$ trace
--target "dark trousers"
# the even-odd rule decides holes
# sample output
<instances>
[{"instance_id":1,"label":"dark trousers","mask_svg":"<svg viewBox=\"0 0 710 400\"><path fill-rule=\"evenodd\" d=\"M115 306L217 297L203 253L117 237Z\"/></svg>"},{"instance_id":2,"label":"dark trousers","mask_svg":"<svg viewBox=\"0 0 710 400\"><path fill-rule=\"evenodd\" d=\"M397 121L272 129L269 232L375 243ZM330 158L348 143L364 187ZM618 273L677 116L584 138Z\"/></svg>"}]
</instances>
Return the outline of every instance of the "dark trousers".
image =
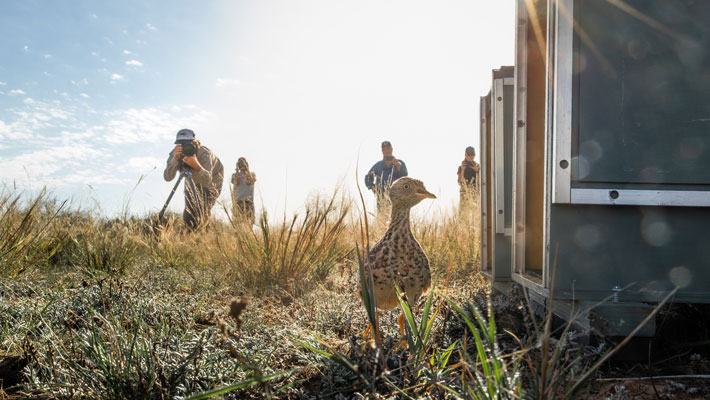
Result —
<instances>
[{"instance_id":1,"label":"dark trousers","mask_svg":"<svg viewBox=\"0 0 710 400\"><path fill-rule=\"evenodd\" d=\"M195 184L195 192L193 196L192 190L186 190L185 195L185 208L183 214L183 219L188 230L189 231L194 231L205 227L208 225L211 214L211 210L215 203L218 196L210 193L209 190Z\"/></svg>"},{"instance_id":2,"label":"dark trousers","mask_svg":"<svg viewBox=\"0 0 710 400\"><path fill-rule=\"evenodd\" d=\"M478 201L479 195L477 186L474 184L464 184L460 186L460 195L459 212L461 213L472 212L477 201Z\"/></svg>"}]
</instances>

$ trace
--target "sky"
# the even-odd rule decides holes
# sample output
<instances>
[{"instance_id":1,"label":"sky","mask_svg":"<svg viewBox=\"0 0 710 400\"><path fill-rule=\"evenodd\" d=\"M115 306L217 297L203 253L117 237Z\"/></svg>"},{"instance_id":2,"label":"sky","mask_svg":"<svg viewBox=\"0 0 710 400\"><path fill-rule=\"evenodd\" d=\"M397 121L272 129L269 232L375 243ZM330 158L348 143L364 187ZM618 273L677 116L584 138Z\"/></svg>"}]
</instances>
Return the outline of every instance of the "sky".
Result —
<instances>
[{"instance_id":1,"label":"sky","mask_svg":"<svg viewBox=\"0 0 710 400\"><path fill-rule=\"evenodd\" d=\"M361 183L372 164L381 159L380 142L391 140L395 156L405 161L410 176L420 179L438 198L429 207L445 209L459 201L455 172L468 145L479 146L478 101L491 87L491 69L514 63L514 1L315 0L217 1L70 1L3 0L0 4L0 180L5 189L35 193L45 187L57 200L70 199L73 207L93 208L110 217L124 211L140 216L159 212L174 183L163 181L162 172L179 128L193 128L198 139L218 156L226 168L222 200L229 201L228 181L239 157L245 156L257 177L255 202L273 215L295 212L314 194L330 194L339 183L351 194L356 194L356 172ZM170 204L170 210L182 211L183 197L177 194ZM369 208L375 207L372 193L365 192Z\"/></svg>"}]
</instances>

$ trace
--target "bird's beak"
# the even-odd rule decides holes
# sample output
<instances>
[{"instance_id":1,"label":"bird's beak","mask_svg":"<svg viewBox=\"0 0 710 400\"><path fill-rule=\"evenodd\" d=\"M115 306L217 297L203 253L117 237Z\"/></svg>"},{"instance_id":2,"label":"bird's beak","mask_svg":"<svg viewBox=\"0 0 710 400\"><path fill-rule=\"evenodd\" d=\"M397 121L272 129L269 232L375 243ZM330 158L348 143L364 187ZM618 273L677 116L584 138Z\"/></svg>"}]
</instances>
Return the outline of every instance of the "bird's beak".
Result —
<instances>
[{"instance_id":1,"label":"bird's beak","mask_svg":"<svg viewBox=\"0 0 710 400\"><path fill-rule=\"evenodd\" d=\"M436 199L436 196L425 189L420 189L422 190L417 190L417 194L423 198L427 198Z\"/></svg>"}]
</instances>

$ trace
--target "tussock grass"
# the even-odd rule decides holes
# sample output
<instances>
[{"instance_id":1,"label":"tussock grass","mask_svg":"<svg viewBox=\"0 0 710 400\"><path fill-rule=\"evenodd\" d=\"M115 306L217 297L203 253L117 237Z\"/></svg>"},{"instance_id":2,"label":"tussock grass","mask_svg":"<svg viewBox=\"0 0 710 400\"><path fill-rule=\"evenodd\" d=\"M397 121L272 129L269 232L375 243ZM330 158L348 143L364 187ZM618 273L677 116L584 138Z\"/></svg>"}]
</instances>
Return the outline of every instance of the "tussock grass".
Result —
<instances>
[{"instance_id":1,"label":"tussock grass","mask_svg":"<svg viewBox=\"0 0 710 400\"><path fill-rule=\"evenodd\" d=\"M58 204L49 200L45 191L28 198L23 194L5 186L0 193L0 275L14 276L23 272L26 268L30 268L47 261L53 257L64 238L63 232L56 232L56 219L58 214L65 206L66 202Z\"/></svg>"},{"instance_id":2,"label":"tussock grass","mask_svg":"<svg viewBox=\"0 0 710 400\"><path fill-rule=\"evenodd\" d=\"M415 235L419 240L422 247L429 257L431 269L434 275L449 273L455 277L462 278L470 275L471 271L480 266L479 221L475 214L455 212L436 216L429 221L423 220L416 221L412 224Z\"/></svg>"},{"instance_id":3,"label":"tussock grass","mask_svg":"<svg viewBox=\"0 0 710 400\"><path fill-rule=\"evenodd\" d=\"M234 216L230 220L232 229L227 230L225 235L217 236L215 242L217 250L212 260L218 263L224 263L243 286L260 290L267 288L280 288L292 294L296 294L328 276L336 266L347 261L352 252L349 233L351 229L347 223L350 216L351 202L336 189L330 197L315 196L305 204L303 211L290 217L284 216L280 223L273 225L269 224L267 212L263 212L255 230Z\"/></svg>"}]
</instances>

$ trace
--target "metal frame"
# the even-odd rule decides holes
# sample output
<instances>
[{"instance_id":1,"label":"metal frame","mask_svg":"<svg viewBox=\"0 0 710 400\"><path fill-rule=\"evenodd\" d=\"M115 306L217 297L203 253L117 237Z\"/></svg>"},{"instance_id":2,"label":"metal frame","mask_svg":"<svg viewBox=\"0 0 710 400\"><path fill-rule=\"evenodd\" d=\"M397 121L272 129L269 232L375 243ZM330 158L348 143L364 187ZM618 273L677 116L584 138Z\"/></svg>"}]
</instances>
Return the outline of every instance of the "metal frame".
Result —
<instances>
[{"instance_id":1,"label":"metal frame","mask_svg":"<svg viewBox=\"0 0 710 400\"><path fill-rule=\"evenodd\" d=\"M664 206L689 206L710 207L710 191L683 191L661 190L642 190L612 189L571 189L571 203L581 204L633 205L650 204Z\"/></svg>"},{"instance_id":2,"label":"metal frame","mask_svg":"<svg viewBox=\"0 0 710 400\"><path fill-rule=\"evenodd\" d=\"M548 212L551 202L547 188L551 173L549 166L551 157L548 150L551 139L550 131L551 115L545 114L544 133L545 148L544 153L544 179L543 186L545 187L543 207L543 241L542 280L528 274L525 270L526 204L525 196L526 192L526 166L527 154L525 145L527 141L527 63L527 32L530 19L526 5L527 0L517 0L516 5L517 32L516 40L514 112L516 122L515 127L513 151L514 166L513 175L513 224L514 230L512 247L513 257L513 269L512 274L513 280L527 287L535 287L539 292L549 294L550 271L548 267L550 250L549 239L549 223ZM554 75L550 68L552 55L551 50L552 46L546 45L546 56L547 66L545 74L545 103L550 105L551 80ZM555 17L552 12L555 0L544 0L547 7L547 33L546 42L550 43Z\"/></svg>"},{"instance_id":3,"label":"metal frame","mask_svg":"<svg viewBox=\"0 0 710 400\"><path fill-rule=\"evenodd\" d=\"M555 73L552 78L553 91L551 104L553 108L552 124L553 149L552 172L552 203L571 203L571 188L572 152L571 144L572 128L573 82L573 34L574 24L573 20L574 0L556 0L557 5L554 9L556 20L555 29L551 29L550 33L556 50L550 58L554 66Z\"/></svg>"},{"instance_id":4,"label":"metal frame","mask_svg":"<svg viewBox=\"0 0 710 400\"><path fill-rule=\"evenodd\" d=\"M552 177L554 171L552 159L555 152L553 147L555 142L553 134L557 107L555 103L556 98L555 79L558 75L556 65L557 44L555 40L559 17L558 13L560 9L558 0L547 0L546 40L545 69L545 106L546 111L544 125L544 158L545 162L544 169L543 237L543 256L542 286L549 289L552 278L551 258L550 227L549 211L553 202L554 188L549 187L555 183ZM569 0L570 4L574 0Z\"/></svg>"},{"instance_id":5,"label":"metal frame","mask_svg":"<svg viewBox=\"0 0 710 400\"><path fill-rule=\"evenodd\" d=\"M513 136L513 158L514 162L513 177L513 213L512 218L514 230L512 243L513 275L524 272L525 258L525 199L523 195L525 191L526 157L526 150L524 145L519 145L526 143L526 94L527 72L525 67L527 63L526 41L527 23L527 12L524 12L524 0L516 0L516 29L514 75L515 90L514 95L514 116L515 122L514 126L515 132Z\"/></svg>"},{"instance_id":6,"label":"metal frame","mask_svg":"<svg viewBox=\"0 0 710 400\"><path fill-rule=\"evenodd\" d=\"M622 190L614 188L612 183L608 188L584 189L572 187L572 170L575 166L572 159L572 132L574 52L574 0L553 0L557 5L555 12L557 16L554 32L554 41L556 49L554 56L553 97L554 114L552 133L553 137L552 182L552 202L556 204L638 205L665 206L710 207L710 191L687 191L648 189L628 189ZM610 197L613 192L619 197Z\"/></svg>"},{"instance_id":7,"label":"metal frame","mask_svg":"<svg viewBox=\"0 0 710 400\"><path fill-rule=\"evenodd\" d=\"M491 204L495 204L495 233L507 236L512 236L513 232L513 228L505 226L505 133L505 123L504 114L505 103L504 86L514 86L515 83L514 78L494 78L491 90L491 98L492 140L494 145L495 153L493 157L495 164L493 167L493 181L495 201Z\"/></svg>"},{"instance_id":8,"label":"metal frame","mask_svg":"<svg viewBox=\"0 0 710 400\"><path fill-rule=\"evenodd\" d=\"M502 79L495 79L494 77L491 89L491 104L492 140L495 153L493 156L494 165L492 165L493 169L493 191L495 199L493 203L494 207L495 233L500 234L505 234L505 210L504 159L505 155L504 136L504 100L502 96L504 83Z\"/></svg>"},{"instance_id":9,"label":"metal frame","mask_svg":"<svg viewBox=\"0 0 710 400\"><path fill-rule=\"evenodd\" d=\"M486 172L479 174L480 182L480 200L481 204L480 223L481 240L480 241L480 249L482 270L488 271L488 254L487 247L494 245L488 242L488 228L487 215L488 211L487 186L488 185ZM488 143L487 142L486 116L487 112L486 101L488 95L480 97L479 115L480 119L479 142L479 148L482 173L486 167L488 161L486 156Z\"/></svg>"}]
</instances>

